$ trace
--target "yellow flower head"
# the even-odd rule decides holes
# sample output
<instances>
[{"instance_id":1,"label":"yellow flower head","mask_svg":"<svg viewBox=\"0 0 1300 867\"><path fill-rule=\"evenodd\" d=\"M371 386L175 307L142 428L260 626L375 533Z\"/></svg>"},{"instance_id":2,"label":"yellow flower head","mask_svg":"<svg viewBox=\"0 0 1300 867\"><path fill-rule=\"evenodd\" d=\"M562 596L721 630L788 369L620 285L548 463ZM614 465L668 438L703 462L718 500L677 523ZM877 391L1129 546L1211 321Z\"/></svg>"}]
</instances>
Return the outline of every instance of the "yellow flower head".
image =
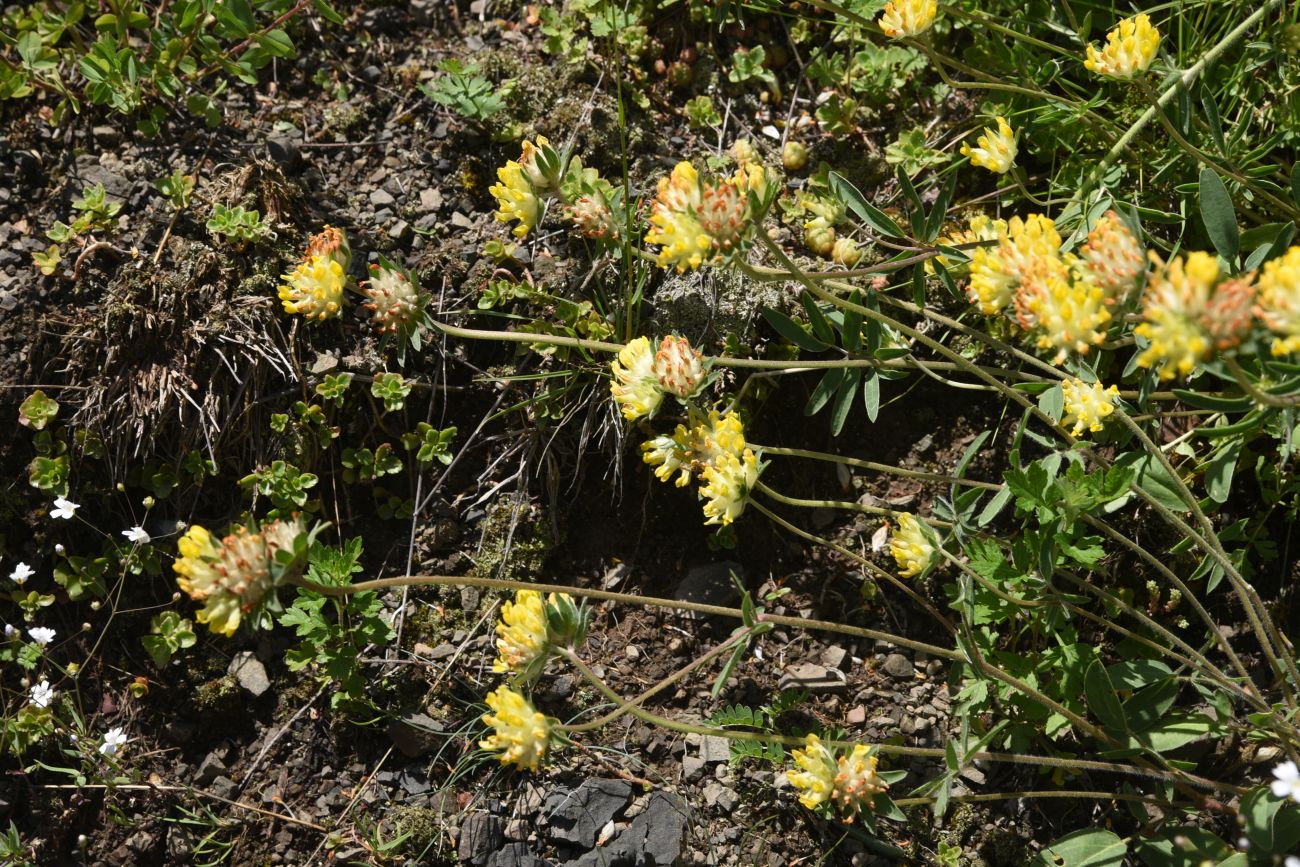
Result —
<instances>
[{"instance_id":1,"label":"yellow flower head","mask_svg":"<svg viewBox=\"0 0 1300 867\"><path fill-rule=\"evenodd\" d=\"M1079 249L1079 270L1085 273L1091 281L1105 292L1108 303L1122 302L1135 287L1137 279L1145 264L1144 251L1122 220L1112 209L1100 219L1089 234L1087 242Z\"/></svg>"},{"instance_id":2,"label":"yellow flower head","mask_svg":"<svg viewBox=\"0 0 1300 867\"><path fill-rule=\"evenodd\" d=\"M1272 345L1272 353L1278 356L1300 351L1300 246L1292 246L1283 255L1265 263L1258 284L1258 296L1257 313L1266 326L1277 335Z\"/></svg>"},{"instance_id":3,"label":"yellow flower head","mask_svg":"<svg viewBox=\"0 0 1300 867\"><path fill-rule=\"evenodd\" d=\"M749 225L747 189L764 189L767 181L762 165L744 163L731 182L703 183L692 163L684 161L677 164L670 175L660 179L645 241L660 247L657 262L661 267L675 267L679 272L696 268L734 250L743 241Z\"/></svg>"},{"instance_id":4,"label":"yellow flower head","mask_svg":"<svg viewBox=\"0 0 1300 867\"><path fill-rule=\"evenodd\" d=\"M992 316L1007 308L1013 303L1018 280L996 248L981 247L972 250L967 295L971 303L977 305L981 313Z\"/></svg>"},{"instance_id":5,"label":"yellow flower head","mask_svg":"<svg viewBox=\"0 0 1300 867\"><path fill-rule=\"evenodd\" d=\"M661 388L666 392L671 393L680 398L686 398L692 395L703 383L705 375L701 353L691 347L689 341L683 337L666 336L662 341L659 349L654 356L653 371Z\"/></svg>"},{"instance_id":6,"label":"yellow flower head","mask_svg":"<svg viewBox=\"0 0 1300 867\"><path fill-rule=\"evenodd\" d=\"M536 140L536 145L526 139L522 142L519 163L522 171L534 190L538 192L545 191L550 185L550 181L539 164L538 157L549 145L548 138L539 135Z\"/></svg>"},{"instance_id":7,"label":"yellow flower head","mask_svg":"<svg viewBox=\"0 0 1300 867\"><path fill-rule=\"evenodd\" d=\"M723 416L712 410L706 420L696 420L689 430L685 425L678 425L673 435L657 437L642 444L644 462L657 467L654 475L665 482L677 473L676 486L684 487L696 476L701 476L710 467L714 466L723 455L743 458L746 448L743 424L733 411Z\"/></svg>"},{"instance_id":8,"label":"yellow flower head","mask_svg":"<svg viewBox=\"0 0 1300 867\"><path fill-rule=\"evenodd\" d=\"M1150 256L1157 270L1144 294L1143 321L1133 330L1151 343L1137 358L1137 365L1146 368L1158 367L1160 380L1189 375L1196 363L1209 357L1212 347L1210 338L1202 324L1215 285L1219 277L1218 259L1212 254L1198 251L1173 260L1166 267L1153 252Z\"/></svg>"},{"instance_id":9,"label":"yellow flower head","mask_svg":"<svg viewBox=\"0 0 1300 867\"><path fill-rule=\"evenodd\" d=\"M812 252L819 256L828 257L832 255L836 239L836 231L829 221L825 217L817 216L804 223L804 243Z\"/></svg>"},{"instance_id":10,"label":"yellow flower head","mask_svg":"<svg viewBox=\"0 0 1300 867\"><path fill-rule=\"evenodd\" d=\"M700 496L706 500L703 509L707 524L729 525L743 513L746 503L758 480L760 469L757 457L752 450L745 449L741 455L726 452L716 457L703 471L704 486L700 490Z\"/></svg>"},{"instance_id":11,"label":"yellow flower head","mask_svg":"<svg viewBox=\"0 0 1300 867\"><path fill-rule=\"evenodd\" d=\"M541 593L530 590L519 590L513 602L507 601L501 607L501 617L496 627L498 656L493 665L493 671L499 673L507 672L524 673L549 651L545 601Z\"/></svg>"},{"instance_id":12,"label":"yellow flower head","mask_svg":"<svg viewBox=\"0 0 1300 867\"><path fill-rule=\"evenodd\" d=\"M343 308L344 298L345 273L338 260L326 255L315 255L301 263L291 272L281 276L285 283L278 287L278 294L286 312L300 314L309 319L323 320L339 316Z\"/></svg>"},{"instance_id":13,"label":"yellow flower head","mask_svg":"<svg viewBox=\"0 0 1300 867\"><path fill-rule=\"evenodd\" d=\"M1085 383L1077 377L1063 381L1064 409L1063 426L1073 423L1072 436L1078 437L1085 431L1097 432L1102 430L1104 419L1114 412L1118 388L1113 385L1106 389L1099 383Z\"/></svg>"},{"instance_id":14,"label":"yellow flower head","mask_svg":"<svg viewBox=\"0 0 1300 867\"><path fill-rule=\"evenodd\" d=\"M1226 280L1217 286L1199 323L1209 337L1215 349L1224 350L1235 348L1248 336L1253 323L1256 296L1255 271L1241 276ZM1274 345L1274 353L1279 354L1278 341ZM1295 345L1300 349L1300 340Z\"/></svg>"},{"instance_id":15,"label":"yellow flower head","mask_svg":"<svg viewBox=\"0 0 1300 867\"><path fill-rule=\"evenodd\" d=\"M1149 68L1157 53L1160 39L1159 31L1151 24L1149 16L1144 13L1134 17L1123 19L1107 35L1107 43L1104 49L1099 50L1093 45L1088 46L1085 67L1099 75L1120 79L1130 79Z\"/></svg>"},{"instance_id":16,"label":"yellow flower head","mask_svg":"<svg viewBox=\"0 0 1300 867\"><path fill-rule=\"evenodd\" d=\"M1017 147L1014 132L1004 117L996 117L997 128L989 127L977 139L977 147L973 148L967 143L962 145L960 153L969 157L972 164L985 168L995 173L1002 174L1011 169L1014 164L1017 153Z\"/></svg>"},{"instance_id":17,"label":"yellow flower head","mask_svg":"<svg viewBox=\"0 0 1300 867\"><path fill-rule=\"evenodd\" d=\"M787 778L792 785L802 791L799 802L809 809L816 809L831 800L834 794L836 777L839 772L839 768L832 751L822 744L816 734L807 734L804 750L795 749L792 753L792 758L796 766L803 770L787 772Z\"/></svg>"},{"instance_id":18,"label":"yellow flower head","mask_svg":"<svg viewBox=\"0 0 1300 867\"><path fill-rule=\"evenodd\" d=\"M904 513L899 516L897 529L891 534L890 549L902 577L914 577L923 573L939 561L939 552L933 532L928 525L920 521L912 513Z\"/></svg>"},{"instance_id":19,"label":"yellow flower head","mask_svg":"<svg viewBox=\"0 0 1300 867\"><path fill-rule=\"evenodd\" d=\"M1015 216L1007 223L1007 230L998 247L998 251L1008 270L1020 284L1045 274L1064 271L1064 264L1060 257L1061 238L1052 219L1040 214L1032 214L1024 219Z\"/></svg>"},{"instance_id":20,"label":"yellow flower head","mask_svg":"<svg viewBox=\"0 0 1300 867\"><path fill-rule=\"evenodd\" d=\"M886 792L888 787L877 774L878 756L875 750L865 745L857 744L849 754L838 759L838 767L834 782L834 797L845 814L845 822L849 824L862 809L872 810L875 795Z\"/></svg>"},{"instance_id":21,"label":"yellow flower head","mask_svg":"<svg viewBox=\"0 0 1300 867\"><path fill-rule=\"evenodd\" d=\"M541 202L520 163L511 160L497 171L499 183L491 186L488 191L497 199L498 207L495 217L497 221L505 223L517 220L520 224L511 231L516 237L522 239L537 225L541 217L542 207Z\"/></svg>"},{"instance_id":22,"label":"yellow flower head","mask_svg":"<svg viewBox=\"0 0 1300 867\"><path fill-rule=\"evenodd\" d=\"M537 710L521 693L506 687L500 687L486 696L486 702L492 713L483 714L481 720L494 728L494 733L478 744L482 749L500 753L501 764L513 764L522 769L537 771L548 750L551 732L551 720Z\"/></svg>"},{"instance_id":23,"label":"yellow flower head","mask_svg":"<svg viewBox=\"0 0 1300 867\"><path fill-rule=\"evenodd\" d=\"M614 380L611 384L611 393L628 421L652 415L656 412L663 398L663 392L655 373L655 357L648 338L642 336L628 343L619 353L617 360L611 364Z\"/></svg>"},{"instance_id":24,"label":"yellow flower head","mask_svg":"<svg viewBox=\"0 0 1300 867\"><path fill-rule=\"evenodd\" d=\"M999 219L992 219L983 214L978 214L971 218L966 229L952 231L936 240L937 245L952 247L979 242L998 241L1007 234L1008 228L1006 221ZM926 268L929 273L934 273L933 263L939 264L957 277L969 271L970 262L962 262L945 255L940 255L926 262ZM963 252L972 260L979 249L994 249L987 246L968 249Z\"/></svg>"},{"instance_id":25,"label":"yellow flower head","mask_svg":"<svg viewBox=\"0 0 1300 867\"><path fill-rule=\"evenodd\" d=\"M937 0L891 0L885 7L878 23L882 31L889 37L894 39L916 36L931 27L937 15Z\"/></svg>"},{"instance_id":26,"label":"yellow flower head","mask_svg":"<svg viewBox=\"0 0 1300 867\"><path fill-rule=\"evenodd\" d=\"M656 262L662 268L674 267L679 272L699 268L707 258L711 258L712 240L701 226L693 211L679 211L660 207L656 205L650 218L651 226L645 237L646 243L660 246Z\"/></svg>"},{"instance_id":27,"label":"yellow flower head","mask_svg":"<svg viewBox=\"0 0 1300 867\"><path fill-rule=\"evenodd\" d=\"M256 532L241 526L218 543L203 526L193 524L178 542L179 556L173 565L179 588L196 601L204 601L204 606L196 615L199 622L208 624L212 631L229 636L233 635L244 616L252 612L284 576L284 566L275 562L276 551L293 550L295 541L304 530L300 519L289 521L272 521Z\"/></svg>"},{"instance_id":28,"label":"yellow flower head","mask_svg":"<svg viewBox=\"0 0 1300 867\"><path fill-rule=\"evenodd\" d=\"M1056 350L1055 363L1060 363L1072 352L1087 354L1091 346L1101 344L1105 338L1103 327L1112 317L1105 304L1106 296L1101 288L1083 279L1071 279L1063 268L1037 276L1022 285L1017 300L1018 319L1026 330L1036 330L1038 348Z\"/></svg>"}]
</instances>

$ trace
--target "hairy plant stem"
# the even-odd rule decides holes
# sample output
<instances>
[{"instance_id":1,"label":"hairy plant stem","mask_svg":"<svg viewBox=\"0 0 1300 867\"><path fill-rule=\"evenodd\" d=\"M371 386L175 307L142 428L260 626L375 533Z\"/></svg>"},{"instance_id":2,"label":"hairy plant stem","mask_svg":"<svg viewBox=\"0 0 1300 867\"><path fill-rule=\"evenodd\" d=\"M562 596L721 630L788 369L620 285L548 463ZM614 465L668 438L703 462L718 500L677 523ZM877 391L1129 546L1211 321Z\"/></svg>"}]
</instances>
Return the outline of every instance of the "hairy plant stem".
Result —
<instances>
[{"instance_id":1,"label":"hairy plant stem","mask_svg":"<svg viewBox=\"0 0 1300 867\"><path fill-rule=\"evenodd\" d=\"M1257 403L1262 405L1283 408L1294 408L1300 405L1300 397L1293 396L1285 397L1271 394L1261 389L1255 384L1233 356L1224 355L1223 359L1234 379L1246 394Z\"/></svg>"},{"instance_id":2,"label":"hairy plant stem","mask_svg":"<svg viewBox=\"0 0 1300 867\"><path fill-rule=\"evenodd\" d=\"M773 489L760 480L754 488L778 502L796 507L837 509L893 518L898 518L908 513L886 508L867 505L855 502L801 499L785 495ZM951 527L951 523L934 519L926 519L933 525L946 528Z\"/></svg>"},{"instance_id":3,"label":"hairy plant stem","mask_svg":"<svg viewBox=\"0 0 1300 867\"><path fill-rule=\"evenodd\" d=\"M370 580L349 585L322 585L303 577L294 578L291 583L313 592L332 597L409 586L469 586L499 590L532 590L540 592L568 593L573 596L705 614L743 620L744 614L741 609L565 585L468 576L430 575L405 575ZM965 661L965 655L960 652L881 631L832 622L764 613L762 621L793 628L827 632L877 640L955 661Z\"/></svg>"},{"instance_id":4,"label":"hairy plant stem","mask_svg":"<svg viewBox=\"0 0 1300 867\"><path fill-rule=\"evenodd\" d=\"M1083 771L1106 772L1166 781L1177 786L1188 783L1204 789L1239 794L1250 790L1192 775L1117 763L1052 756L1048 757L996 752L973 752L965 755L964 760L1023 764ZM786 735L741 731L680 721L658 715L637 706L629 706L628 712L649 724L679 733L721 737L730 740L764 743L779 743L785 746L802 747L806 745L806 738ZM574 651L566 649L558 653L607 699L621 705L625 700L590 669ZM911 747L880 742L874 747L880 754L913 757L944 758L947 752L942 748ZM823 744L832 748L850 750L858 744L854 742L822 739ZM1192 794L1193 799L1198 803L1202 800Z\"/></svg>"},{"instance_id":5,"label":"hairy plant stem","mask_svg":"<svg viewBox=\"0 0 1300 867\"><path fill-rule=\"evenodd\" d=\"M768 456L781 456L800 457L871 470L908 478L996 490L1001 490L1003 485L995 483L956 478L941 474L918 471L871 461L843 457L830 453L801 449L759 445L751 442L750 446Z\"/></svg>"}]
</instances>

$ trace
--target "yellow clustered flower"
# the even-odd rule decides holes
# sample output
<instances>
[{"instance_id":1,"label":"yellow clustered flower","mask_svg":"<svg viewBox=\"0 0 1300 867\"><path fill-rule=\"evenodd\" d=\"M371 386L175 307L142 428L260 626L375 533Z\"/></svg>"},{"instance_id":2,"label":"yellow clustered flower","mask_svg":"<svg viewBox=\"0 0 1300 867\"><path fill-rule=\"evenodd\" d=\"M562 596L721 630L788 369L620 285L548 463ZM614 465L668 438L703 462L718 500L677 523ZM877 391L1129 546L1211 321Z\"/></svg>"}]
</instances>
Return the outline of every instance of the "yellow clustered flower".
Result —
<instances>
[{"instance_id":1,"label":"yellow clustered flower","mask_svg":"<svg viewBox=\"0 0 1300 867\"><path fill-rule=\"evenodd\" d=\"M1164 380L1189 374L1197 362L1205 360L1212 350L1211 339L1204 326L1204 319L1211 300L1211 295L1220 274L1216 257L1210 253L1195 251L1173 260L1165 266L1153 252L1150 257L1157 270L1144 295L1143 322L1133 330L1149 341L1149 345L1137 358L1136 363L1143 368L1158 367L1159 378Z\"/></svg>"},{"instance_id":2,"label":"yellow clustered flower","mask_svg":"<svg viewBox=\"0 0 1300 867\"><path fill-rule=\"evenodd\" d=\"M219 542L201 525L191 525L178 542L179 556L173 564L179 588L196 601L204 601L204 607L195 615L200 623L206 623L213 632L232 636L245 616L251 612L275 586L272 571L275 553L280 550L292 550L295 539L304 531L301 522L295 519L291 521L272 521L256 532L240 526Z\"/></svg>"},{"instance_id":3,"label":"yellow clustered flower","mask_svg":"<svg viewBox=\"0 0 1300 867\"><path fill-rule=\"evenodd\" d=\"M1073 423L1072 436L1078 437L1085 431L1097 432L1102 430L1104 420L1114 412L1118 389L1113 385L1105 389L1099 382L1084 383L1080 378L1066 379L1062 384L1065 414L1062 422L1063 426Z\"/></svg>"},{"instance_id":4,"label":"yellow clustered flower","mask_svg":"<svg viewBox=\"0 0 1300 867\"><path fill-rule=\"evenodd\" d=\"M1122 303L1133 289L1145 265L1144 252L1136 238L1114 211L1110 210L1100 218L1088 236L1086 243L1080 247L1078 269L1105 292L1108 304Z\"/></svg>"},{"instance_id":5,"label":"yellow clustered flower","mask_svg":"<svg viewBox=\"0 0 1300 867\"><path fill-rule=\"evenodd\" d=\"M286 312L300 314L309 319L325 320L340 315L344 303L345 272L339 261L331 255L319 254L308 257L291 272L281 276L285 283L278 286L278 295Z\"/></svg>"},{"instance_id":6,"label":"yellow clustered flower","mask_svg":"<svg viewBox=\"0 0 1300 867\"><path fill-rule=\"evenodd\" d=\"M937 0L891 0L886 5L878 22L883 33L890 38L914 37L927 30L931 27L937 15Z\"/></svg>"},{"instance_id":7,"label":"yellow clustered flower","mask_svg":"<svg viewBox=\"0 0 1300 867\"><path fill-rule=\"evenodd\" d=\"M662 390L683 399L692 395L703 383L705 374L701 352L693 349L686 338L678 336L665 336L662 341L659 350L655 353L652 370Z\"/></svg>"},{"instance_id":8,"label":"yellow clustered flower","mask_svg":"<svg viewBox=\"0 0 1300 867\"><path fill-rule=\"evenodd\" d=\"M939 553L932 531L912 513L904 513L899 516L897 530L890 535L890 552L894 558L899 569L900 576L909 578L919 575L939 561Z\"/></svg>"},{"instance_id":9,"label":"yellow clustered flower","mask_svg":"<svg viewBox=\"0 0 1300 867\"><path fill-rule=\"evenodd\" d=\"M309 259L315 256L325 256L338 262L342 270L346 273L351 265L351 249L345 233L340 229L330 226L325 226L321 232L311 237L306 249L305 258Z\"/></svg>"},{"instance_id":10,"label":"yellow clustered flower","mask_svg":"<svg viewBox=\"0 0 1300 867\"><path fill-rule=\"evenodd\" d=\"M1266 263L1258 280L1258 300L1256 312L1267 327L1277 335L1271 347L1272 354L1278 356L1300 351L1300 246L1292 246L1281 256Z\"/></svg>"},{"instance_id":11,"label":"yellow clustered flower","mask_svg":"<svg viewBox=\"0 0 1300 867\"><path fill-rule=\"evenodd\" d=\"M998 174L1003 174L1010 170L1014 164L1017 153L1017 147L1014 132L1005 118L999 115L996 119L997 128L989 127L977 138L977 147L973 148L967 142L961 146L961 153L969 157L972 164L989 170Z\"/></svg>"},{"instance_id":12,"label":"yellow clustered flower","mask_svg":"<svg viewBox=\"0 0 1300 867\"><path fill-rule=\"evenodd\" d=\"M669 174L659 180L645 243L660 246L656 263L663 268L674 267L680 272L697 268L737 249L744 240L750 219L748 191L764 192L769 182L765 168L759 163L741 159L739 169L732 178L714 183L703 181L690 161L679 162ZM737 149L738 153L747 154L753 149L750 145L748 150Z\"/></svg>"},{"instance_id":13,"label":"yellow clustered flower","mask_svg":"<svg viewBox=\"0 0 1300 867\"><path fill-rule=\"evenodd\" d=\"M753 451L747 448L738 456L733 453L723 453L703 470L704 485L700 488L700 496L706 500L703 507L707 524L730 525L743 513L746 503L758 480L760 469L757 457Z\"/></svg>"},{"instance_id":14,"label":"yellow clustered flower","mask_svg":"<svg viewBox=\"0 0 1300 867\"><path fill-rule=\"evenodd\" d=\"M498 183L489 187L489 192L497 199L498 209L495 214L496 221L504 223L518 221L519 225L512 230L512 234L519 239L524 239L540 220L542 209L541 200L520 163L512 160L497 170Z\"/></svg>"},{"instance_id":15,"label":"yellow clustered flower","mask_svg":"<svg viewBox=\"0 0 1300 867\"><path fill-rule=\"evenodd\" d=\"M621 409L623 416L630 421L653 415L661 404L664 393L655 372L655 354L647 337L642 336L631 341L619 352L617 360L611 364L614 380L611 384L611 391L614 399Z\"/></svg>"},{"instance_id":16,"label":"yellow clustered flower","mask_svg":"<svg viewBox=\"0 0 1300 867\"><path fill-rule=\"evenodd\" d=\"M1130 79L1149 68L1157 53L1161 34L1151 23L1149 16L1144 13L1120 21L1108 34L1106 47L1098 51L1095 45L1088 45L1085 67L1089 70L1103 76L1120 79Z\"/></svg>"},{"instance_id":17,"label":"yellow clustered flower","mask_svg":"<svg viewBox=\"0 0 1300 867\"><path fill-rule=\"evenodd\" d=\"M958 247L965 244L997 241L1007 233L1007 224L1005 220L991 218L983 214L977 214L971 218L966 229L956 229L939 238L936 242L937 246ZM971 261L959 262L946 255L938 255L932 260L926 260L926 272L934 273L934 265L939 264L949 271L959 274L969 273ZM992 247L982 246L963 251L972 261L980 250L989 251Z\"/></svg>"},{"instance_id":18,"label":"yellow clustered flower","mask_svg":"<svg viewBox=\"0 0 1300 867\"><path fill-rule=\"evenodd\" d=\"M519 590L513 602L509 601L502 604L500 620L496 626L498 658L493 662L493 671L497 673L525 671L540 657L548 652L548 632L545 600L540 592L529 590Z\"/></svg>"},{"instance_id":19,"label":"yellow clustered flower","mask_svg":"<svg viewBox=\"0 0 1300 867\"><path fill-rule=\"evenodd\" d=\"M538 710L519 692L503 686L486 695L486 702L492 713L486 713L481 718L484 723L493 727L495 732L478 744L482 749L501 753L499 758L502 764L513 764L522 769L537 771L549 748L552 721Z\"/></svg>"},{"instance_id":20,"label":"yellow clustered flower","mask_svg":"<svg viewBox=\"0 0 1300 867\"><path fill-rule=\"evenodd\" d=\"M1132 288L1139 269L1133 265L1134 251L1141 251L1132 235L1112 212L1105 216L1079 256L1061 253L1062 240L1051 218L1034 213L1023 219L1014 217L1006 223L972 219L970 233L983 238L991 234L999 240L996 247L977 247L971 255L967 296L985 315L1011 314L1022 329L1033 332L1037 347L1054 350L1057 364L1073 352L1085 354L1105 339L1104 326L1113 317L1109 309Z\"/></svg>"},{"instance_id":21,"label":"yellow clustered flower","mask_svg":"<svg viewBox=\"0 0 1300 867\"><path fill-rule=\"evenodd\" d=\"M706 500L703 506L707 524L729 525L742 514L761 472L758 456L746 446L743 424L733 411L723 416L712 410L705 421L697 421L691 428L679 424L673 435L655 437L642 445L644 462L655 467L655 476L665 482L676 476L676 487L684 487L695 478L701 479L700 497Z\"/></svg>"},{"instance_id":22,"label":"yellow clustered flower","mask_svg":"<svg viewBox=\"0 0 1300 867\"><path fill-rule=\"evenodd\" d=\"M862 809L872 810L874 796L886 792L888 787L877 774L878 756L869 746L856 744L848 755L836 757L835 752L822 743L816 734L808 734L803 748L792 751L792 759L800 770L787 772L787 778L795 788L801 790L800 803L807 808L814 810L837 801L846 815L844 822L850 823Z\"/></svg>"}]
</instances>

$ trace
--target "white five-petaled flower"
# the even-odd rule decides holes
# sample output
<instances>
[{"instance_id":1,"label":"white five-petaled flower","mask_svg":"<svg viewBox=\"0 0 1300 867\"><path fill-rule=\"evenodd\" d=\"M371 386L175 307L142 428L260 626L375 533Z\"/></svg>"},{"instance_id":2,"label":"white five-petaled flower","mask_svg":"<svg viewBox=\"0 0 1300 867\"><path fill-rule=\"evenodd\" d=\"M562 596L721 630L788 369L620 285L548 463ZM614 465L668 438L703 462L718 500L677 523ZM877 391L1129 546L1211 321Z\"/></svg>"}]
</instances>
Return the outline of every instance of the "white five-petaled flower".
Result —
<instances>
[{"instance_id":1,"label":"white five-petaled flower","mask_svg":"<svg viewBox=\"0 0 1300 867\"><path fill-rule=\"evenodd\" d=\"M99 751L102 755L111 757L116 755L121 747L126 743L127 739L121 727L115 727L107 732L104 736L103 742L99 748Z\"/></svg>"},{"instance_id":2,"label":"white five-petaled flower","mask_svg":"<svg viewBox=\"0 0 1300 867\"><path fill-rule=\"evenodd\" d=\"M50 516L55 518L66 519L71 519L80 506L63 497L57 497L54 502L55 508L50 511Z\"/></svg>"},{"instance_id":3,"label":"white five-petaled flower","mask_svg":"<svg viewBox=\"0 0 1300 867\"><path fill-rule=\"evenodd\" d=\"M48 708L53 699L55 692L50 686L47 680L42 680L40 683L32 687L30 691L30 701L32 705L41 708Z\"/></svg>"},{"instance_id":4,"label":"white five-petaled flower","mask_svg":"<svg viewBox=\"0 0 1300 867\"><path fill-rule=\"evenodd\" d=\"M1300 803L1300 771L1294 761L1286 761L1274 768L1272 772L1275 778L1270 784L1272 792L1276 797L1289 797Z\"/></svg>"},{"instance_id":5,"label":"white five-petaled flower","mask_svg":"<svg viewBox=\"0 0 1300 867\"><path fill-rule=\"evenodd\" d=\"M140 526L136 526L127 530L121 531L121 535L125 536L132 544L148 544L151 540L149 534Z\"/></svg>"},{"instance_id":6,"label":"white five-petaled flower","mask_svg":"<svg viewBox=\"0 0 1300 867\"><path fill-rule=\"evenodd\" d=\"M54 639L56 632L53 628L41 627L35 627L28 630L29 635L33 641L42 646L48 645Z\"/></svg>"},{"instance_id":7,"label":"white five-petaled flower","mask_svg":"<svg viewBox=\"0 0 1300 867\"><path fill-rule=\"evenodd\" d=\"M10 574L10 578L17 584L21 586L36 572L25 563L20 562Z\"/></svg>"}]
</instances>

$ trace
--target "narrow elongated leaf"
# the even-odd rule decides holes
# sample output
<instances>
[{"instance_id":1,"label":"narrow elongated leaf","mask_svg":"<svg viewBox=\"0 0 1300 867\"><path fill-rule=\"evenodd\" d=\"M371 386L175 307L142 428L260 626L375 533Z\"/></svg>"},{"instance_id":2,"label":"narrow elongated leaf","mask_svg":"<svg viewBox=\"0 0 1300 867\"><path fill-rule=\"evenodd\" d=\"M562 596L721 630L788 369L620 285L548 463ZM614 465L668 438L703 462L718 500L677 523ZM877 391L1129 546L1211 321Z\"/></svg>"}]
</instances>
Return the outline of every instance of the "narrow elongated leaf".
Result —
<instances>
[{"instance_id":1,"label":"narrow elongated leaf","mask_svg":"<svg viewBox=\"0 0 1300 867\"><path fill-rule=\"evenodd\" d=\"M811 294L806 292L801 295L801 302L807 314L815 337L826 344L833 344L835 339L833 328Z\"/></svg>"},{"instance_id":2,"label":"narrow elongated leaf","mask_svg":"<svg viewBox=\"0 0 1300 867\"><path fill-rule=\"evenodd\" d=\"M1222 124L1217 104L1209 87L1201 82L1199 89L1201 102L1211 135L1214 139L1221 154L1227 149L1223 133Z\"/></svg>"},{"instance_id":3,"label":"narrow elongated leaf","mask_svg":"<svg viewBox=\"0 0 1300 867\"><path fill-rule=\"evenodd\" d=\"M836 394L847 371L843 368L832 368L825 373L810 397L804 409L804 415L809 416L817 414Z\"/></svg>"},{"instance_id":4,"label":"narrow elongated leaf","mask_svg":"<svg viewBox=\"0 0 1300 867\"><path fill-rule=\"evenodd\" d=\"M853 309L847 309L843 312L842 325L842 345L850 352L855 352L861 347L862 337L862 327L863 319L862 314ZM849 304L854 305L861 305L861 296L859 290L855 289L849 297Z\"/></svg>"},{"instance_id":5,"label":"narrow elongated leaf","mask_svg":"<svg viewBox=\"0 0 1300 867\"><path fill-rule=\"evenodd\" d=\"M862 368L851 368L846 371L838 390L832 411L831 424L832 436L838 436L842 430L854 402L857 392L857 386L862 374Z\"/></svg>"},{"instance_id":6,"label":"narrow elongated leaf","mask_svg":"<svg viewBox=\"0 0 1300 867\"><path fill-rule=\"evenodd\" d=\"M1242 440L1231 440L1228 444L1221 448L1208 463L1205 473L1205 485L1207 493L1212 500L1219 503L1226 502L1230 491L1234 474L1243 445Z\"/></svg>"},{"instance_id":7,"label":"narrow elongated leaf","mask_svg":"<svg viewBox=\"0 0 1300 867\"><path fill-rule=\"evenodd\" d=\"M1234 397L1228 398L1204 394L1190 390L1174 389L1173 393L1182 401L1195 407L1229 413L1244 412L1255 406L1253 400L1247 397Z\"/></svg>"},{"instance_id":8,"label":"narrow elongated leaf","mask_svg":"<svg viewBox=\"0 0 1300 867\"><path fill-rule=\"evenodd\" d=\"M875 231L885 236L902 238L907 236L898 224L882 211L869 203L854 185L837 172L832 171L828 175L828 182L834 195L841 201L860 219Z\"/></svg>"},{"instance_id":9,"label":"narrow elongated leaf","mask_svg":"<svg viewBox=\"0 0 1300 867\"><path fill-rule=\"evenodd\" d=\"M959 174L955 171L950 173L948 180L942 188L935 202L925 226L924 241L933 242L938 236L942 228L948 207L954 194Z\"/></svg>"},{"instance_id":10,"label":"narrow elongated leaf","mask_svg":"<svg viewBox=\"0 0 1300 867\"><path fill-rule=\"evenodd\" d=\"M797 323L784 314L772 308L765 307L760 310L763 317L773 329L785 339L802 349L811 352L819 352L827 349L830 345L817 339Z\"/></svg>"},{"instance_id":11,"label":"narrow elongated leaf","mask_svg":"<svg viewBox=\"0 0 1300 867\"><path fill-rule=\"evenodd\" d=\"M1214 170L1207 167L1200 172L1200 210L1208 235L1216 250L1226 261L1235 262L1239 247L1239 232L1236 216L1231 197L1223 182Z\"/></svg>"},{"instance_id":12,"label":"narrow elongated leaf","mask_svg":"<svg viewBox=\"0 0 1300 867\"><path fill-rule=\"evenodd\" d=\"M1109 678L1105 666L1098 661L1093 661L1085 672L1084 687L1089 708L1100 722L1107 728L1117 732L1127 731L1127 723L1124 709Z\"/></svg>"},{"instance_id":13,"label":"narrow elongated leaf","mask_svg":"<svg viewBox=\"0 0 1300 867\"><path fill-rule=\"evenodd\" d=\"M876 370L871 370L863 384L863 399L869 421L873 423L877 420L880 406L880 378Z\"/></svg>"}]
</instances>

